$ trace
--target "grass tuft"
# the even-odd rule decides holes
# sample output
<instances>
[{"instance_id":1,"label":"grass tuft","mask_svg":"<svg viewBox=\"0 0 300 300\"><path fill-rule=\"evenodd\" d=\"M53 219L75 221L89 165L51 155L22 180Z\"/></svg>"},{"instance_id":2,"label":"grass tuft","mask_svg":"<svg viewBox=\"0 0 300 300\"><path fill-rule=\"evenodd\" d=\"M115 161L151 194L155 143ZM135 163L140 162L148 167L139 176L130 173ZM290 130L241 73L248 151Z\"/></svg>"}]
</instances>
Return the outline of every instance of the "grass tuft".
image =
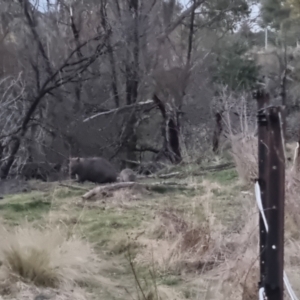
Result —
<instances>
[{"instance_id":1,"label":"grass tuft","mask_svg":"<svg viewBox=\"0 0 300 300\"><path fill-rule=\"evenodd\" d=\"M24 226L19 227L14 230L10 231L3 227L0 230L0 236L2 241L0 245L0 260L2 264L0 270L0 277L2 282L18 280L28 283L32 283L38 286L57 288L63 286L77 284L84 284L92 280L92 276L96 273L97 260L90 246L85 242L80 239L73 237L68 239L59 229L37 229L28 224Z\"/></svg>"}]
</instances>

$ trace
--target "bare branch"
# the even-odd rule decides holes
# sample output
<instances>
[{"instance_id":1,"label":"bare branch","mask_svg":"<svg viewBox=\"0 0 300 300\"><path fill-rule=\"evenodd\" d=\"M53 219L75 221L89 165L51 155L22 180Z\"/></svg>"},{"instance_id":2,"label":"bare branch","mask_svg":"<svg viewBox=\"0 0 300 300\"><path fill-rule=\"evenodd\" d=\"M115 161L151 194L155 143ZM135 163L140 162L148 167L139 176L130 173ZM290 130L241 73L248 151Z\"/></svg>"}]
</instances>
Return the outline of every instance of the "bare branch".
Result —
<instances>
[{"instance_id":1,"label":"bare branch","mask_svg":"<svg viewBox=\"0 0 300 300\"><path fill-rule=\"evenodd\" d=\"M149 104L153 104L155 102L152 100L146 100L145 102L141 102L135 103L128 105L122 106L124 107L116 108L111 110L98 113L94 115L83 120L83 122L87 122L97 117L105 115L109 115L109 114L122 112L125 110L132 108L141 107Z\"/></svg>"},{"instance_id":2,"label":"bare branch","mask_svg":"<svg viewBox=\"0 0 300 300\"><path fill-rule=\"evenodd\" d=\"M163 33L162 33L156 38L161 42L162 42L179 26L185 18L189 16L189 15L206 1L207 0L195 0L193 4L179 15L176 20L169 24L169 26L165 29Z\"/></svg>"}]
</instances>

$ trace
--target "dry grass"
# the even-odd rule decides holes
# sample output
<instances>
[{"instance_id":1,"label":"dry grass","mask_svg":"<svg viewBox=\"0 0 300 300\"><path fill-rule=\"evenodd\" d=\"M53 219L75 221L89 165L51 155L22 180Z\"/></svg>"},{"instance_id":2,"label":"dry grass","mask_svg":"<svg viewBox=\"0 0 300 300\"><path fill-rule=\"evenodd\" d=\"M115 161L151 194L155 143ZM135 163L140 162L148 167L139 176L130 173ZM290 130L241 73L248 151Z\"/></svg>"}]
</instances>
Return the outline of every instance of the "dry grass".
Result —
<instances>
[{"instance_id":1,"label":"dry grass","mask_svg":"<svg viewBox=\"0 0 300 300\"><path fill-rule=\"evenodd\" d=\"M251 197L247 197L243 204L244 211L243 213L245 222L242 229L239 233L226 236L223 240L223 251L225 255L224 263L216 269L212 271L212 277L219 281L220 286L219 287L226 299L242 299L244 300L257 299L258 267L258 212L254 202L251 201Z\"/></svg>"},{"instance_id":2,"label":"dry grass","mask_svg":"<svg viewBox=\"0 0 300 300\"><path fill-rule=\"evenodd\" d=\"M300 182L298 178L299 176L298 171L297 173L296 168L291 167L286 170L286 175L285 206L285 213L287 217L285 221L285 225L288 230L285 235L287 238L298 239L300 238L299 228L300 224L300 205L298 199L300 191Z\"/></svg>"},{"instance_id":3,"label":"dry grass","mask_svg":"<svg viewBox=\"0 0 300 300\"><path fill-rule=\"evenodd\" d=\"M132 188L128 188L120 190L114 191L113 193L113 197L110 198L112 199L109 199L108 203L110 207L115 207L128 208L132 207L136 205L137 201L142 200L143 200L143 197L146 192L143 188L139 187L134 187Z\"/></svg>"},{"instance_id":4,"label":"dry grass","mask_svg":"<svg viewBox=\"0 0 300 300\"><path fill-rule=\"evenodd\" d=\"M257 178L258 172L258 160L257 151L258 147L257 142L257 137L254 136L254 134L249 134L242 137L233 134L230 138L232 148L231 152L235 163L237 172L238 172L239 176L244 183L250 183L253 178Z\"/></svg>"},{"instance_id":5,"label":"dry grass","mask_svg":"<svg viewBox=\"0 0 300 300\"><path fill-rule=\"evenodd\" d=\"M82 288L78 287L73 287L72 290L68 289L62 289L42 288L31 284L27 284L23 282L19 282L15 284L13 290L11 289L9 293L3 295L0 299L9 300L31 300L35 299L35 297L39 296L43 296L47 299L64 300L87 300L87 294Z\"/></svg>"},{"instance_id":6,"label":"dry grass","mask_svg":"<svg viewBox=\"0 0 300 300\"><path fill-rule=\"evenodd\" d=\"M145 247L143 252L138 253L135 261L141 264L150 266L153 265L161 272L173 272L177 274L196 271L201 272L207 271L220 263L219 240L222 226L217 222L213 213L212 213L209 199L213 189L220 186L217 184L210 184L206 181L202 184L207 187L207 192L200 196L192 198L191 203L194 208L201 207L202 211L202 217L191 211L183 212L174 208L167 207L157 212L155 219L148 227L146 234L139 238L139 242Z\"/></svg>"},{"instance_id":7,"label":"dry grass","mask_svg":"<svg viewBox=\"0 0 300 300\"><path fill-rule=\"evenodd\" d=\"M157 222L157 232L159 235L163 234L160 239L155 240L146 238L141 238L139 242L146 246L145 250L137 255L136 262L151 265L152 262L159 270L165 271L182 272L185 270L190 269L188 270L199 268L206 263L205 259L205 255L213 242L211 240L210 231L207 225L195 225L187 223L175 214L166 211L162 213Z\"/></svg>"},{"instance_id":8,"label":"dry grass","mask_svg":"<svg viewBox=\"0 0 300 300\"><path fill-rule=\"evenodd\" d=\"M139 264L153 266L160 272L165 273L173 272L187 277L195 272L203 279L215 286L210 292L205 292L207 299L242 299L246 300L256 299L257 295L258 269L258 212L252 195L241 198L244 218L241 231L235 234L224 234L224 228L213 212L210 201L213 197L213 192L217 190L222 191L230 190L230 187L222 187L218 184L206 180L202 183L206 190L204 194L196 197L191 201L196 207L200 202L203 209L204 217L202 221L192 213L183 213L175 209L168 208L159 212L151 226L149 227L147 237L144 236L138 240L145 246L145 250L137 255L135 261ZM203 294L197 295L195 299L202 299ZM202 281L201 286L205 285Z\"/></svg>"},{"instance_id":9,"label":"dry grass","mask_svg":"<svg viewBox=\"0 0 300 300\"><path fill-rule=\"evenodd\" d=\"M93 283L97 270L98 260L90 245L82 240L74 236L69 238L57 228L53 229L39 229L33 228L31 224L26 224L13 230L7 230L3 225L0 229L1 242L0 247L0 260L2 264L0 268L0 282L3 290L7 290L10 284L11 287L22 282L38 286L63 289L67 288L69 289L79 284L84 284Z\"/></svg>"}]
</instances>

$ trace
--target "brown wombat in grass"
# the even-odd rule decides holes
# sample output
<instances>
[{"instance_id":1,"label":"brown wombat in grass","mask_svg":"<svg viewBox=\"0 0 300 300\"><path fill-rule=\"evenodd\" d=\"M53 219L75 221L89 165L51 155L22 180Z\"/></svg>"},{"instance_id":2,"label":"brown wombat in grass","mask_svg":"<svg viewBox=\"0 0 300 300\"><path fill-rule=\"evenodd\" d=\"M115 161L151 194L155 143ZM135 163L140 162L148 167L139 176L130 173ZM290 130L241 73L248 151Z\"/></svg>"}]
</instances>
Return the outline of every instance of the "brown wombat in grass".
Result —
<instances>
[{"instance_id":1,"label":"brown wombat in grass","mask_svg":"<svg viewBox=\"0 0 300 300\"><path fill-rule=\"evenodd\" d=\"M126 168L127 169L123 169L120 173L118 177L118 182L135 182L136 180L136 175L134 171L132 169Z\"/></svg>"},{"instance_id":2,"label":"brown wombat in grass","mask_svg":"<svg viewBox=\"0 0 300 300\"><path fill-rule=\"evenodd\" d=\"M95 157L91 158L70 158L69 167L71 176L77 175L78 179L78 182L82 183L86 181L90 181L96 183L109 183L117 181L117 173L115 169L112 164L105 159L100 157Z\"/></svg>"}]
</instances>

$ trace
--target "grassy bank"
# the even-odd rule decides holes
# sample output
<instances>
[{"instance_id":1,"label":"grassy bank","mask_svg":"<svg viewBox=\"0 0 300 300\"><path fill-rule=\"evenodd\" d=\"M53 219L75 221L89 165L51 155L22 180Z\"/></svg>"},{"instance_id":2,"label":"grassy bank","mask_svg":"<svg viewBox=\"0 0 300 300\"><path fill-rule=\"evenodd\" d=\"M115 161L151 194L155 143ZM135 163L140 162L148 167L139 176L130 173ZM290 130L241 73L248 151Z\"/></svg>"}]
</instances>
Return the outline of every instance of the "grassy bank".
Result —
<instances>
[{"instance_id":1,"label":"grassy bank","mask_svg":"<svg viewBox=\"0 0 300 300\"><path fill-rule=\"evenodd\" d=\"M32 299L37 295L42 294L60 299L220 299L251 299L256 296L256 289L258 278L257 249L258 215L251 186L241 182L235 169L228 169L220 171L209 172L202 176L185 176L175 181L187 183L190 189L164 190L157 192L142 190L118 190L109 197L83 203L81 199L84 190L61 186L57 183L42 189L35 183L37 189L31 192L5 196L0 202L1 234L0 259L2 264L0 268L1 292L4 299ZM295 290L298 276L297 261L298 240L290 238L287 242L287 258L286 268ZM83 185L88 189L93 185Z\"/></svg>"}]
</instances>

